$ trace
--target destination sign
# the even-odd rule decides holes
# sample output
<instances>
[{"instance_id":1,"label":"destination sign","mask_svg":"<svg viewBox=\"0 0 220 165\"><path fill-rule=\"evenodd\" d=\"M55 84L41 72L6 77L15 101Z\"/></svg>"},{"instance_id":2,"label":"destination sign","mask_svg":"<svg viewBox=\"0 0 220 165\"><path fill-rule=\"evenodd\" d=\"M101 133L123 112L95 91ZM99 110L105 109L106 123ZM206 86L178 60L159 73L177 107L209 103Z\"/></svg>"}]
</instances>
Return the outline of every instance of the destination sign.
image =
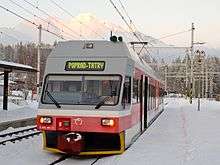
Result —
<instances>
[{"instance_id":1,"label":"destination sign","mask_svg":"<svg viewBox=\"0 0 220 165\"><path fill-rule=\"evenodd\" d=\"M103 61L67 61L65 66L65 70L68 71L103 71L105 68L105 62Z\"/></svg>"}]
</instances>

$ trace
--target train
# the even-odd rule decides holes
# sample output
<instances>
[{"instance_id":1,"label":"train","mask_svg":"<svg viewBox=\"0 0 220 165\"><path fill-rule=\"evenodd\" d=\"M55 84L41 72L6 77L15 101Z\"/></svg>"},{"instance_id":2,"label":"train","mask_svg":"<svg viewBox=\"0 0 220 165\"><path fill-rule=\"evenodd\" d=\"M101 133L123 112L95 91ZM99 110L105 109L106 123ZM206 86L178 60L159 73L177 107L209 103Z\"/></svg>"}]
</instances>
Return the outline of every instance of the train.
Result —
<instances>
[{"instance_id":1,"label":"train","mask_svg":"<svg viewBox=\"0 0 220 165\"><path fill-rule=\"evenodd\" d=\"M73 41L67 41L59 42L48 57L43 80L36 121L37 123L37 129L42 131L43 137L43 149L51 152L78 155L103 155L122 154L149 126L164 109L163 92L164 94L164 85L152 68L134 51L130 45L122 41L82 40L75 40Z\"/></svg>"}]
</instances>

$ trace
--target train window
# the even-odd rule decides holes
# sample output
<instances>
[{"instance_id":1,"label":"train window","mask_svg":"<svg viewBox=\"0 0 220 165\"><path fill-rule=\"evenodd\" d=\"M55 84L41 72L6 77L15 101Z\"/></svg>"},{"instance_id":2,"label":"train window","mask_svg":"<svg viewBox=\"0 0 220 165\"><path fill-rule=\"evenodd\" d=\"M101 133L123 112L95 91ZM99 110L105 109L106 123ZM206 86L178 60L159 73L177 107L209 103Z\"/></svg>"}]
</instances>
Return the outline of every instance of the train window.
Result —
<instances>
[{"instance_id":1,"label":"train window","mask_svg":"<svg viewBox=\"0 0 220 165\"><path fill-rule=\"evenodd\" d=\"M122 102L122 104L125 108L126 104L130 104L131 102L131 77L127 77L126 75L125 79L123 91Z\"/></svg>"},{"instance_id":2,"label":"train window","mask_svg":"<svg viewBox=\"0 0 220 165\"><path fill-rule=\"evenodd\" d=\"M139 94L140 93L139 89L140 91L139 86L139 80L135 79L133 79L133 92L132 99L132 103L138 103L139 101Z\"/></svg>"},{"instance_id":3,"label":"train window","mask_svg":"<svg viewBox=\"0 0 220 165\"><path fill-rule=\"evenodd\" d=\"M46 77L45 86L42 97L42 103L45 103L52 104L53 102L48 95L48 91L52 97L60 104L65 104L92 105L96 105L102 101L105 100L104 106L105 105L115 105L118 103L121 83L121 77L119 76L111 75L107 76L103 75L94 76L90 75L66 75L60 76L56 75L51 75Z\"/></svg>"},{"instance_id":4,"label":"train window","mask_svg":"<svg viewBox=\"0 0 220 165\"><path fill-rule=\"evenodd\" d=\"M148 109L151 110L151 85L149 83L149 94L148 105Z\"/></svg>"},{"instance_id":5,"label":"train window","mask_svg":"<svg viewBox=\"0 0 220 165\"><path fill-rule=\"evenodd\" d=\"M138 80L134 79L133 80L133 92L132 99L132 103L137 103L138 101Z\"/></svg>"},{"instance_id":6,"label":"train window","mask_svg":"<svg viewBox=\"0 0 220 165\"><path fill-rule=\"evenodd\" d=\"M150 87L149 94L150 94L149 98L150 96L149 101L149 109L152 110L155 108L156 102L156 88L152 85L150 83Z\"/></svg>"}]
</instances>

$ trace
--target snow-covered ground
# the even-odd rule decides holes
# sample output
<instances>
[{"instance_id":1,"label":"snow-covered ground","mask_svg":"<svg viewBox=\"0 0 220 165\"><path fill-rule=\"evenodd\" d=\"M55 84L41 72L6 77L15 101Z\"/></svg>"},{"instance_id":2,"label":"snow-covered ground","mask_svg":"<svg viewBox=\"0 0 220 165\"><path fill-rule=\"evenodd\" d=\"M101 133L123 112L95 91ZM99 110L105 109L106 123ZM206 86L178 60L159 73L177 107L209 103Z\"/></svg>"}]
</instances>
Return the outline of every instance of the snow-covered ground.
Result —
<instances>
[{"instance_id":1,"label":"snow-covered ground","mask_svg":"<svg viewBox=\"0 0 220 165\"><path fill-rule=\"evenodd\" d=\"M196 101L191 105L183 98L172 98L167 100L169 102L165 110L151 126L124 154L111 156L102 158L95 163L99 165L132 165L136 164L141 165L209 165L207 164L216 165L220 165L220 133L219 129L220 125L220 102L202 100L201 111L197 112L197 106ZM0 146L0 164L6 164L15 165L19 164L26 165L47 165L62 156L58 154L53 154L42 150L42 142L41 135L36 137L19 142L8 144L4 146ZM84 159L74 158L70 158L58 164L68 165L77 164L91 164L96 158L88 158Z\"/></svg>"},{"instance_id":2,"label":"snow-covered ground","mask_svg":"<svg viewBox=\"0 0 220 165\"><path fill-rule=\"evenodd\" d=\"M0 145L0 164L15 165L47 165L59 159L62 155L60 154L55 154L42 150L42 135L38 135L40 136L34 136L34 138L30 138L22 141L20 142L6 144L5 146ZM67 160L71 162L71 164L80 164L89 165L96 159L94 158L89 158L83 159L75 158L71 158Z\"/></svg>"},{"instance_id":3,"label":"snow-covered ground","mask_svg":"<svg viewBox=\"0 0 220 165\"><path fill-rule=\"evenodd\" d=\"M220 163L220 115L220 102L202 100L201 111L197 112L197 103L196 99L192 105L187 102L189 101L182 98L169 99L169 103L166 109L162 114L144 134L122 155L108 157L97 162L97 164L104 165L109 165L113 164L122 165L132 165L136 164L141 165L189 165L219 165Z\"/></svg>"},{"instance_id":4,"label":"snow-covered ground","mask_svg":"<svg viewBox=\"0 0 220 165\"><path fill-rule=\"evenodd\" d=\"M10 100L8 103L8 110L3 110L2 100L0 98L0 123L8 121L18 120L20 119L31 118L36 117L37 111L37 105L38 105L37 101L33 101L29 100L27 101L23 100L19 101L19 104L16 104L14 103Z\"/></svg>"}]
</instances>

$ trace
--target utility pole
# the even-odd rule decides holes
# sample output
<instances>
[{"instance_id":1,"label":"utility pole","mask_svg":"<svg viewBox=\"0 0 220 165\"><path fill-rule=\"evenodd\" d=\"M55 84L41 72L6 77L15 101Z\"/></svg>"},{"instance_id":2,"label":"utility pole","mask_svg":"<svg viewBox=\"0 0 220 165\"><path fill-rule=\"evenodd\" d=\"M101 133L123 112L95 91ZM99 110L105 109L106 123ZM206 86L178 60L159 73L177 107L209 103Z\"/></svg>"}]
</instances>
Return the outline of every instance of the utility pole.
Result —
<instances>
[{"instance_id":1,"label":"utility pole","mask_svg":"<svg viewBox=\"0 0 220 165\"><path fill-rule=\"evenodd\" d=\"M199 57L198 62L198 64L199 68L198 66L199 71L198 69L199 73L198 88L198 109L196 110L200 111L200 104L201 92L201 88L200 90L201 86L201 74L202 72L203 74L203 70L201 73L201 69L202 60L201 51L198 50L198 59Z\"/></svg>"},{"instance_id":2,"label":"utility pole","mask_svg":"<svg viewBox=\"0 0 220 165\"><path fill-rule=\"evenodd\" d=\"M205 98L208 98L208 61L207 60L209 59L206 59L205 64Z\"/></svg>"},{"instance_id":3,"label":"utility pole","mask_svg":"<svg viewBox=\"0 0 220 165\"><path fill-rule=\"evenodd\" d=\"M194 23L192 23L191 32L191 50L190 48L191 54L191 58L190 62L191 60L190 67L191 71L190 78L190 103L192 103L192 99L194 94L194 90L193 79L193 61L194 47L194 29L195 31Z\"/></svg>"},{"instance_id":4,"label":"utility pole","mask_svg":"<svg viewBox=\"0 0 220 165\"><path fill-rule=\"evenodd\" d=\"M210 98L214 97L213 96L213 75L210 75Z\"/></svg>"},{"instance_id":5,"label":"utility pole","mask_svg":"<svg viewBox=\"0 0 220 165\"><path fill-rule=\"evenodd\" d=\"M165 91L167 91L167 73L168 67L169 66L165 65Z\"/></svg>"},{"instance_id":6,"label":"utility pole","mask_svg":"<svg viewBox=\"0 0 220 165\"><path fill-rule=\"evenodd\" d=\"M186 52L186 86L187 92L189 88L188 77L188 52Z\"/></svg>"},{"instance_id":7,"label":"utility pole","mask_svg":"<svg viewBox=\"0 0 220 165\"><path fill-rule=\"evenodd\" d=\"M42 30L42 25L39 25L38 28L39 32L38 41L38 45L37 60L37 71L38 69L37 76L37 98L38 98L40 90L40 70L41 60L40 62L41 56L41 44Z\"/></svg>"},{"instance_id":8,"label":"utility pole","mask_svg":"<svg viewBox=\"0 0 220 165\"><path fill-rule=\"evenodd\" d=\"M201 85L201 76L199 76L199 81L198 85L199 83L198 88L198 111L200 111L200 101L201 93L200 93L201 91L200 87L201 87L200 83Z\"/></svg>"},{"instance_id":9,"label":"utility pole","mask_svg":"<svg viewBox=\"0 0 220 165\"><path fill-rule=\"evenodd\" d=\"M202 86L202 87L201 90L202 88L201 97L204 98L204 76L205 62L205 53L203 50L202 63L202 71L201 69L202 73L201 79L202 81L201 80Z\"/></svg>"}]
</instances>

